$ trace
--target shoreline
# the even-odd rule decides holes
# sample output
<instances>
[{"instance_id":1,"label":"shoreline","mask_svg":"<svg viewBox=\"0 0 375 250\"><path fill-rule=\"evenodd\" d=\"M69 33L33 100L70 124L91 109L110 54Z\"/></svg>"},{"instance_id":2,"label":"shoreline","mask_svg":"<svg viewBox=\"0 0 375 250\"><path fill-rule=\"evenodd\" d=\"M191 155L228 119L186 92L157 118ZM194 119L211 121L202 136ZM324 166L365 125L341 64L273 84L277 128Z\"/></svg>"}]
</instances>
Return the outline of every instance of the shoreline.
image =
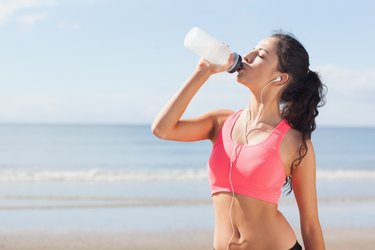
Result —
<instances>
[{"instance_id":1,"label":"shoreline","mask_svg":"<svg viewBox=\"0 0 375 250\"><path fill-rule=\"evenodd\" d=\"M213 230L191 229L182 229L174 230L170 230L153 232L153 231L86 231L73 230L59 231L35 230L0 231L0 249L9 250L35 250L39 249L60 250L66 249L93 250L118 250L122 249L143 250L168 250L177 249L181 250L194 249L212 249L213 234ZM338 249L342 250L357 249L368 250L373 249L375 242L375 228L362 228L358 229L342 228L323 228L326 246L327 249ZM299 234L298 239L302 243Z\"/></svg>"}]
</instances>

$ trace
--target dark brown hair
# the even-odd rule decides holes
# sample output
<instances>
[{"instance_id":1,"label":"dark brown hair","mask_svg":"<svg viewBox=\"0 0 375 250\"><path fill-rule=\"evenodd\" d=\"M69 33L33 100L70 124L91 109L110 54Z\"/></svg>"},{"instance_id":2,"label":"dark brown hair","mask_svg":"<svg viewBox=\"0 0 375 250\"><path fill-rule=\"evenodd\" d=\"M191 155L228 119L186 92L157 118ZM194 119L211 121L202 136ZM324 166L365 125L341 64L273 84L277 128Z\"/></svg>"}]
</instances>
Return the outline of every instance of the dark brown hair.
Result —
<instances>
[{"instance_id":1,"label":"dark brown hair","mask_svg":"<svg viewBox=\"0 0 375 250\"><path fill-rule=\"evenodd\" d=\"M327 87L321 81L318 73L309 69L309 55L303 46L292 34L280 32L276 32L270 37L275 37L279 39L277 46L278 64L278 70L283 73L287 73L289 78L287 85L281 94L280 103L282 115L289 123L292 127L302 133L302 140L298 150L298 157L291 163L291 170L298 166L307 153L308 150L306 140L311 138L311 133L316 129L315 117L319 114L318 107L322 106L326 103L325 98ZM289 186L288 195L292 190L291 178L287 177L283 187Z\"/></svg>"}]
</instances>

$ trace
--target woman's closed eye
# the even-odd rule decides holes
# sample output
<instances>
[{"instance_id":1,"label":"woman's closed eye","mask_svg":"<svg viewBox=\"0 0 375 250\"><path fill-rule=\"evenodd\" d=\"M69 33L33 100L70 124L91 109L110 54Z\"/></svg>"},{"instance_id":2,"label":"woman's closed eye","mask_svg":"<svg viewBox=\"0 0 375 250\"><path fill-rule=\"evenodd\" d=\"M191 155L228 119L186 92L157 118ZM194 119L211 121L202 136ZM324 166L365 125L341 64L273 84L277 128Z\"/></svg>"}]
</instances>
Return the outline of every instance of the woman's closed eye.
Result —
<instances>
[{"instance_id":1,"label":"woman's closed eye","mask_svg":"<svg viewBox=\"0 0 375 250\"><path fill-rule=\"evenodd\" d=\"M260 51L259 52L257 55L259 58L264 59L265 58L265 54Z\"/></svg>"}]
</instances>

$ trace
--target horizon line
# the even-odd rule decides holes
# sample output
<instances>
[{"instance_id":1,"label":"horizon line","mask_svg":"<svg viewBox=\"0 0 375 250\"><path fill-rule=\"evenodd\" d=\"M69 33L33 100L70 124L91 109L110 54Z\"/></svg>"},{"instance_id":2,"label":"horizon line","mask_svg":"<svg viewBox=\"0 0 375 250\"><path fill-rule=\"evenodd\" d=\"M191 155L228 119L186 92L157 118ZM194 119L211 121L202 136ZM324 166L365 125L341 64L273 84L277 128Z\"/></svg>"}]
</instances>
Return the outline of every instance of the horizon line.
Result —
<instances>
[{"instance_id":1,"label":"horizon line","mask_svg":"<svg viewBox=\"0 0 375 250\"><path fill-rule=\"evenodd\" d=\"M151 126L152 122L0 122L0 126ZM369 129L373 129L375 128L375 124L373 125L336 125L328 124L326 125L317 125L317 129L322 128L348 128Z\"/></svg>"}]
</instances>

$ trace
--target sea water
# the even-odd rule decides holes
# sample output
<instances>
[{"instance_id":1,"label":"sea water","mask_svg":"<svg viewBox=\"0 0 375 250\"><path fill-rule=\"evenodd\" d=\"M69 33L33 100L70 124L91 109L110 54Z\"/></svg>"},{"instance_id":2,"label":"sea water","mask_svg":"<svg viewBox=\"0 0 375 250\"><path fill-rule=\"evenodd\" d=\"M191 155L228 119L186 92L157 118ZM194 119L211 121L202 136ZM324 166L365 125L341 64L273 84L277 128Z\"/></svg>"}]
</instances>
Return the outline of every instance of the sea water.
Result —
<instances>
[{"instance_id":1,"label":"sea water","mask_svg":"<svg viewBox=\"0 0 375 250\"><path fill-rule=\"evenodd\" d=\"M177 228L214 228L213 208L211 203L206 169L207 161L211 148L210 141L190 142L177 142L160 140L151 134L150 125L20 125L2 124L0 128L0 221L0 230L39 229L55 230L76 229L101 229L154 230ZM317 163L317 185L320 219L324 227L375 227L375 128L350 128L318 127L312 137ZM293 194L280 199L280 209L295 228L299 226L298 213Z\"/></svg>"}]
</instances>

